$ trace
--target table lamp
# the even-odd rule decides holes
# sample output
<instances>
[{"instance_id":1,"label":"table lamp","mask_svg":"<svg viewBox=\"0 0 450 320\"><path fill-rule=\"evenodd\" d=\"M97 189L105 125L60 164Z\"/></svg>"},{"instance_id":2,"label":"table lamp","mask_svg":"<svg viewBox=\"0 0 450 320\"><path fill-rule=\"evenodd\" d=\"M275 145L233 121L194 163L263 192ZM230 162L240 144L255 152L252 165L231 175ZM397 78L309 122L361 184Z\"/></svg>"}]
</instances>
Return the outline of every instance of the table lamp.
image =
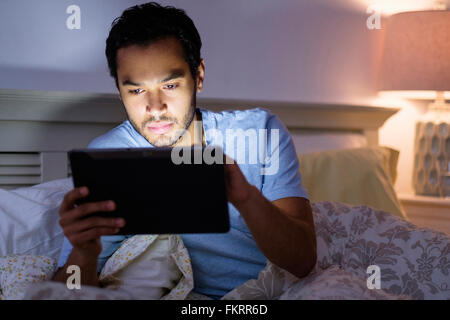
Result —
<instances>
[{"instance_id":1,"label":"table lamp","mask_svg":"<svg viewBox=\"0 0 450 320\"><path fill-rule=\"evenodd\" d=\"M429 104L427 113L416 123L414 154L413 185L416 194L432 196L450 196L450 104L446 103L446 99L450 99L450 10L433 10L429 11L404 12L390 16L387 21L384 47L379 82L379 92L388 92L412 99L429 99L435 101Z\"/></svg>"}]
</instances>

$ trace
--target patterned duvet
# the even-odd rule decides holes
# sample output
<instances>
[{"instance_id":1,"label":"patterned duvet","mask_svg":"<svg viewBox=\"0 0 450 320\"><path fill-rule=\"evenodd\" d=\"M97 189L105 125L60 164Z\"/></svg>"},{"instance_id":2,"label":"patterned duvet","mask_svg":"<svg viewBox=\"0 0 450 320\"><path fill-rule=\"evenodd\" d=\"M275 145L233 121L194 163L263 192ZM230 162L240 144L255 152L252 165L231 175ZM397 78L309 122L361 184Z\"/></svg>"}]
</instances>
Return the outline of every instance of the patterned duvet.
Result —
<instances>
[{"instance_id":1,"label":"patterned duvet","mask_svg":"<svg viewBox=\"0 0 450 320\"><path fill-rule=\"evenodd\" d=\"M420 228L389 213L362 206L352 206L340 203L320 202L312 205L316 231L318 260L314 270L306 277L299 279L282 269L269 262L256 279L249 280L225 295L222 299L349 299L450 299L450 236L428 229ZM0 257L0 299L135 299L113 286L102 288L83 286L81 290L68 290L65 284L48 281L54 273L56 264L53 258L38 256L17 256ZM190 262L186 249L179 236L173 236L172 255L180 269L184 271L179 283L161 299L209 299L193 292L193 281ZM377 265L380 271L380 289L369 289L367 267ZM122 246L113 256L116 260L108 265L118 265L122 263L117 257L127 248ZM127 244L129 249L144 239L137 236ZM103 279L108 279L107 271L103 270Z\"/></svg>"}]
</instances>

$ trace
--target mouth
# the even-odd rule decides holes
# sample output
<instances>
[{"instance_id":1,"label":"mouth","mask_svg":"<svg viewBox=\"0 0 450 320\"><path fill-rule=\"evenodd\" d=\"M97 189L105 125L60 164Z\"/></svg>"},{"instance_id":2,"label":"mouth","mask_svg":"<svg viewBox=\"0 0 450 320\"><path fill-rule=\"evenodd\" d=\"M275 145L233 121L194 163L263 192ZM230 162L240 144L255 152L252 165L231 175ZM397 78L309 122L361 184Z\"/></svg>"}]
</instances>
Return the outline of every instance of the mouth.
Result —
<instances>
[{"instance_id":1,"label":"mouth","mask_svg":"<svg viewBox=\"0 0 450 320\"><path fill-rule=\"evenodd\" d=\"M147 126L147 127L152 133L162 135L160 134L164 134L170 131L173 125L173 123L171 122L167 122L161 121L163 122L155 122Z\"/></svg>"}]
</instances>

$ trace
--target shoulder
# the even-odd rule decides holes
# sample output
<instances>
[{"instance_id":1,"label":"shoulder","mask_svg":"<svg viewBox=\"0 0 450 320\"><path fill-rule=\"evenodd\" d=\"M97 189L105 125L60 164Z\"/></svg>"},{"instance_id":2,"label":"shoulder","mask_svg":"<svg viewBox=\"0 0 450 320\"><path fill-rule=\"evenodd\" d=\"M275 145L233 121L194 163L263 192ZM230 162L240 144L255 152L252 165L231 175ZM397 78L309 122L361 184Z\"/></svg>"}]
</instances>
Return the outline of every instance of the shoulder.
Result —
<instances>
[{"instance_id":1,"label":"shoulder","mask_svg":"<svg viewBox=\"0 0 450 320\"><path fill-rule=\"evenodd\" d=\"M88 148L114 148L131 147L135 147L136 145L135 139L134 139L132 130L134 130L129 121L127 120L122 123L116 127L112 129L106 133L92 140L88 146Z\"/></svg>"},{"instance_id":2,"label":"shoulder","mask_svg":"<svg viewBox=\"0 0 450 320\"><path fill-rule=\"evenodd\" d=\"M251 108L253 109L239 110L228 110L219 112L209 111L211 110L201 109L203 118L207 121L215 123L217 127L230 128L239 128L243 129L250 128L258 129L271 128L275 123L278 127L281 123L277 116L273 114L268 110L263 108Z\"/></svg>"}]
</instances>

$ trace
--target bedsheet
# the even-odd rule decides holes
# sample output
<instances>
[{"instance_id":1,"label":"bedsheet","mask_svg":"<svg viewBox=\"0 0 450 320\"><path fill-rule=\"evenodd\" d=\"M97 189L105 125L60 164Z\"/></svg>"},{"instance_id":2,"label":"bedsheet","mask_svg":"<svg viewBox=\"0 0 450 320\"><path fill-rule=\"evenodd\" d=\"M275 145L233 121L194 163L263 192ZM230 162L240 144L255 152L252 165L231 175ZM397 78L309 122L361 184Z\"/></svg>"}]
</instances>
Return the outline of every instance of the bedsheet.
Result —
<instances>
[{"instance_id":1,"label":"bedsheet","mask_svg":"<svg viewBox=\"0 0 450 320\"><path fill-rule=\"evenodd\" d=\"M50 299L131 299L135 300L174 299L185 299L193 287L193 275L189 255L180 235L136 235L126 240L107 261L99 276L100 287L81 285L80 288L70 287L65 283L51 281L57 269L57 260L50 257L29 255L11 255L0 258L0 300L10 300L33 299L38 297ZM163 281L157 283L153 280L140 278L138 283L132 287L123 284L122 271L130 266L149 250L153 249L159 238L165 238L168 242L167 254L173 266L178 269L180 275L173 279L177 282L168 288L159 286ZM151 261L157 263L152 271L152 277L168 277L166 270L158 270L159 262L151 259L144 262L149 262L148 268L152 268Z\"/></svg>"},{"instance_id":2,"label":"bedsheet","mask_svg":"<svg viewBox=\"0 0 450 320\"><path fill-rule=\"evenodd\" d=\"M314 221L316 230L318 259L315 267L309 275L300 280L286 271L269 262L256 279L251 279L226 294L222 299L227 300L237 299L241 300L252 299L450 299L450 240L448 236L430 229L420 228L389 213L363 206L352 206L340 203L323 202L312 204ZM110 291L103 289L86 287L85 294L68 293L65 285L48 281L31 284L24 296L27 299L114 299L119 298ZM380 268L380 289L369 289L367 285L368 274L366 269L373 264ZM192 291L192 286L184 289L184 297L172 295L162 298L169 299L209 299Z\"/></svg>"}]
</instances>

